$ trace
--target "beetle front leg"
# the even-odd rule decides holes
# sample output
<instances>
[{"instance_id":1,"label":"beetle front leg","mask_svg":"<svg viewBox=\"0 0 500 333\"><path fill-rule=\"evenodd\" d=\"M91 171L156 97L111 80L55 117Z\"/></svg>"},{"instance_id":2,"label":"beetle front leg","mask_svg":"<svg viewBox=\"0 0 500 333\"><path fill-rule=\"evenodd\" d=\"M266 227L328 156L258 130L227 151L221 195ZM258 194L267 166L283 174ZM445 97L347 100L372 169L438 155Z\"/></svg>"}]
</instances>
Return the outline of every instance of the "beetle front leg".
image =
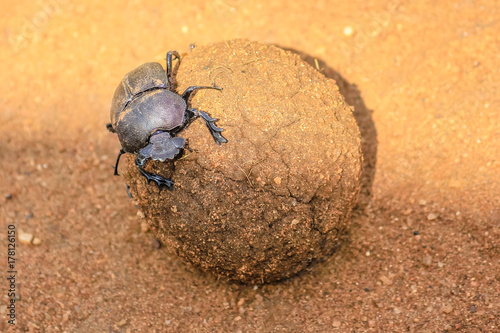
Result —
<instances>
[{"instance_id":1,"label":"beetle front leg","mask_svg":"<svg viewBox=\"0 0 500 333\"><path fill-rule=\"evenodd\" d=\"M215 125L216 118L212 118L209 114L203 111L198 110L194 108L193 108L186 110L191 113L189 119L200 117L204 120L206 127L207 127L216 143L220 145L222 143L227 143L227 139L223 137L221 133L225 130L221 128L220 128Z\"/></svg>"},{"instance_id":2,"label":"beetle front leg","mask_svg":"<svg viewBox=\"0 0 500 333\"><path fill-rule=\"evenodd\" d=\"M185 100L186 104L190 107L190 98L193 93L200 89L213 89L221 91L224 90L220 87L216 86L190 86L182 93L181 97Z\"/></svg>"},{"instance_id":3,"label":"beetle front leg","mask_svg":"<svg viewBox=\"0 0 500 333\"><path fill-rule=\"evenodd\" d=\"M135 162L135 163L138 168L140 173L147 179L147 183L150 184L151 181L154 181L157 186L159 190L160 193L165 186L168 190L173 191L174 182L173 181L156 174L151 173L144 170L144 165L145 167L146 162L149 158L144 157L143 155L139 153L136 157Z\"/></svg>"},{"instance_id":4,"label":"beetle front leg","mask_svg":"<svg viewBox=\"0 0 500 333\"><path fill-rule=\"evenodd\" d=\"M119 152L114 169L115 169L114 174L116 176L120 175L118 173L118 167L121 156L125 153L126 153L124 149L121 149Z\"/></svg>"}]
</instances>

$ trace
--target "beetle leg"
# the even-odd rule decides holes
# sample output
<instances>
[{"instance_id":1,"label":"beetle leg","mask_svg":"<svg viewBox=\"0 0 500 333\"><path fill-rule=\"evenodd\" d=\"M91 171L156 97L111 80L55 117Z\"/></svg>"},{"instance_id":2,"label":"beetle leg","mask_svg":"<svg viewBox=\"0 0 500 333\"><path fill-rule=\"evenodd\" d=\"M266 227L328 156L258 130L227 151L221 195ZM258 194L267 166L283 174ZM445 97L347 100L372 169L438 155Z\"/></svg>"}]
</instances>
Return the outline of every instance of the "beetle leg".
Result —
<instances>
[{"instance_id":1,"label":"beetle leg","mask_svg":"<svg viewBox=\"0 0 500 333\"><path fill-rule=\"evenodd\" d=\"M140 153L136 155L135 163L138 168L140 173L146 178L148 185L152 181L154 181L158 188L160 193L164 187L171 191L173 190L174 182L170 180L159 175L148 172L143 168L146 162L150 157L145 157Z\"/></svg>"},{"instance_id":2,"label":"beetle leg","mask_svg":"<svg viewBox=\"0 0 500 333\"><path fill-rule=\"evenodd\" d=\"M186 110L193 114L192 115L191 118L195 118L200 117L204 120L205 124L210 132L216 143L220 145L222 143L227 143L227 139L223 137L221 133L225 130L221 128L220 128L215 125L216 118L212 118L209 114L203 111L198 110L194 108L193 108Z\"/></svg>"},{"instance_id":3,"label":"beetle leg","mask_svg":"<svg viewBox=\"0 0 500 333\"><path fill-rule=\"evenodd\" d=\"M168 82L169 88L168 88L170 91L170 87L173 85L172 78L172 60L178 60L177 67L181 64L180 63L181 59L179 53L176 51L169 51L166 56L166 74ZM174 56L175 58L172 57Z\"/></svg>"},{"instance_id":4,"label":"beetle leg","mask_svg":"<svg viewBox=\"0 0 500 333\"><path fill-rule=\"evenodd\" d=\"M189 102L192 93L193 93L200 89L215 89L221 91L222 91L222 88L221 87L213 86L191 86L186 89L181 96L185 101L188 106L190 107L190 100Z\"/></svg>"},{"instance_id":5,"label":"beetle leg","mask_svg":"<svg viewBox=\"0 0 500 333\"><path fill-rule=\"evenodd\" d=\"M130 191L130 187L127 183L126 186L126 190L129 197L133 199L133 196L131 192Z\"/></svg>"},{"instance_id":6,"label":"beetle leg","mask_svg":"<svg viewBox=\"0 0 500 333\"><path fill-rule=\"evenodd\" d=\"M114 175L116 176L120 175L118 173L118 167L120 159L121 156L125 153L126 153L122 148L119 152L114 169L115 169Z\"/></svg>"},{"instance_id":7,"label":"beetle leg","mask_svg":"<svg viewBox=\"0 0 500 333\"><path fill-rule=\"evenodd\" d=\"M107 123L109 124L106 124L106 127L108 131L112 133L116 133L116 130L113 128L111 123Z\"/></svg>"}]
</instances>

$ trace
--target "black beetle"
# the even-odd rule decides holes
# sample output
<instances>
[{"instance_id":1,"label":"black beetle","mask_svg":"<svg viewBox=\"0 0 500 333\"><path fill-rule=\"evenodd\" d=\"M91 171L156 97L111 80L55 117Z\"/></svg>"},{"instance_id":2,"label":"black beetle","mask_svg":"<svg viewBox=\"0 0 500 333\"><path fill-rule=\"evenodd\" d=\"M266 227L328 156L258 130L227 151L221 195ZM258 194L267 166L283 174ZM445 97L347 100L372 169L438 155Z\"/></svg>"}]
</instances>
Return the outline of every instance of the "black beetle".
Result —
<instances>
[{"instance_id":1,"label":"black beetle","mask_svg":"<svg viewBox=\"0 0 500 333\"><path fill-rule=\"evenodd\" d=\"M117 134L122 147L117 157L114 174L118 175L118 166L121 155L125 153L136 154L135 163L143 176L147 179L148 183L154 180L160 191L165 187L172 191L174 182L157 174L147 172L144 167L148 159L163 162L167 160L174 160L182 152L186 142L184 138L175 136L190 125L192 121L199 117L203 119L212 136L217 144L228 142L220 133L224 130L214 125L217 119L210 117L206 112L190 107L190 96L199 89L212 89L223 90L216 86L190 86L180 95L175 92L174 81L172 73L172 60L178 60L177 67L180 63L180 54L176 51L169 51L166 57L166 69L164 70L161 64L153 62L144 64L125 75L114 94L110 111L111 122L106 126L109 131Z\"/></svg>"}]
</instances>

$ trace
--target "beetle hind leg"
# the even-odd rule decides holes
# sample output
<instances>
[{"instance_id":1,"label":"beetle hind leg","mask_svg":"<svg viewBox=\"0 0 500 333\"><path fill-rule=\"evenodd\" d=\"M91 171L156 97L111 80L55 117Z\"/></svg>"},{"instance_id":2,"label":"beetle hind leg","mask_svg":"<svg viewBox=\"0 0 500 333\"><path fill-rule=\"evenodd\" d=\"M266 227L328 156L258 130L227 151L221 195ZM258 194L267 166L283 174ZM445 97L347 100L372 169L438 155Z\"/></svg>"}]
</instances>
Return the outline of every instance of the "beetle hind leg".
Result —
<instances>
[{"instance_id":1,"label":"beetle hind leg","mask_svg":"<svg viewBox=\"0 0 500 333\"><path fill-rule=\"evenodd\" d=\"M207 127L216 143L220 145L222 143L227 143L227 139L223 137L221 133L225 130L214 125L217 120L216 118L212 118L208 113L192 108L190 109L187 110L192 113L192 117L200 117L204 120L205 124Z\"/></svg>"},{"instance_id":2,"label":"beetle hind leg","mask_svg":"<svg viewBox=\"0 0 500 333\"><path fill-rule=\"evenodd\" d=\"M178 52L176 51L169 51L166 56L166 74L169 86L169 91L174 85L172 63L173 60L178 60L176 68L180 65L181 58Z\"/></svg>"}]
</instances>

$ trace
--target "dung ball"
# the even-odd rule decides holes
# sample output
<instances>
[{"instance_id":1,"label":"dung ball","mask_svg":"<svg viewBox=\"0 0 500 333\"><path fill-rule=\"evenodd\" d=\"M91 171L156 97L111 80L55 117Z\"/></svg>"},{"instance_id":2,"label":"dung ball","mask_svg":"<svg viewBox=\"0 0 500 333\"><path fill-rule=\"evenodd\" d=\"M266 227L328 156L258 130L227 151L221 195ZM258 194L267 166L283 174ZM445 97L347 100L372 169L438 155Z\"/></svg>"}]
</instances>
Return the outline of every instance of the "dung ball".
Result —
<instances>
[{"instance_id":1,"label":"dung ball","mask_svg":"<svg viewBox=\"0 0 500 333\"><path fill-rule=\"evenodd\" d=\"M179 94L192 85L221 86L222 92L210 89L199 90L191 101L192 107L206 112L218 120L216 125L224 129L225 144L217 145L201 119L195 121L179 135L189 142L181 157L164 163L149 161L145 169L171 179L176 183L173 191L159 191L153 183L147 184L130 157L125 175L132 192L151 227L164 244L186 262L220 277L245 283L265 283L289 277L302 270L312 261L329 255L336 246L340 234L346 227L359 192L362 160L359 131L351 109L346 103L334 81L326 78L295 54L275 46L244 40L232 40L195 48L183 57L175 77Z\"/></svg>"}]
</instances>

